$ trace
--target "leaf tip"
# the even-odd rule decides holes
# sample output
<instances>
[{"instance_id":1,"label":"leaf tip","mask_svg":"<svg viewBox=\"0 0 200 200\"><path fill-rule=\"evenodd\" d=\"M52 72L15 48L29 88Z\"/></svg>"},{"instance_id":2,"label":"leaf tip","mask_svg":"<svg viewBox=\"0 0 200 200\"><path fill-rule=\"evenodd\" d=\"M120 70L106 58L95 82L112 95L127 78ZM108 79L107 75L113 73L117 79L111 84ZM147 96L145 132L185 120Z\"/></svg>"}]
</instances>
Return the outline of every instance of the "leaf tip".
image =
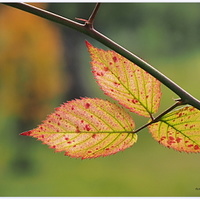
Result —
<instances>
[{"instance_id":1,"label":"leaf tip","mask_svg":"<svg viewBox=\"0 0 200 200\"><path fill-rule=\"evenodd\" d=\"M92 46L91 43L90 43L86 40L85 39L85 43L88 49L89 48Z\"/></svg>"},{"instance_id":2,"label":"leaf tip","mask_svg":"<svg viewBox=\"0 0 200 200\"><path fill-rule=\"evenodd\" d=\"M31 130L30 131L26 131L19 134L25 136L30 136L32 132Z\"/></svg>"}]
</instances>

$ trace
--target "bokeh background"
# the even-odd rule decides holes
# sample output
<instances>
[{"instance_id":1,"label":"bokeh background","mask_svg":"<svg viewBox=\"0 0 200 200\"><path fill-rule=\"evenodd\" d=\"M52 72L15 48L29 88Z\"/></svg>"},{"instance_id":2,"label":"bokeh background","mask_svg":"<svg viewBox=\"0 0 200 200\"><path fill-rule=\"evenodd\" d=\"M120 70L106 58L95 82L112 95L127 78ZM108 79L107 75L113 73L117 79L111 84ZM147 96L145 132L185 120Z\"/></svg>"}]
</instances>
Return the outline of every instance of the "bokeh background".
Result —
<instances>
[{"instance_id":1,"label":"bokeh background","mask_svg":"<svg viewBox=\"0 0 200 200\"><path fill-rule=\"evenodd\" d=\"M108 99L99 88L91 74L90 59L84 41L87 40L99 48L109 49L98 42L78 32L17 9L1 4L0 9L0 196L68 196L72 197L89 196L134 196L200 196L200 154L194 154L180 153L162 146L153 139L146 128L138 133L138 142L132 147L124 151L108 157L84 160L67 157L60 153L56 153L51 149L32 138L18 135L22 132L34 128L62 103L78 97L95 97ZM95 27L109 37L148 62L177 83L197 98L200 98L200 4L196 3L103 3L96 18ZM88 18L95 4L91 3L56 3L44 4L40 3L34 5L72 19L79 18ZM163 95L159 112L169 107L177 96L162 85ZM133 114L137 127L147 122L143 117L139 117Z\"/></svg>"}]
</instances>

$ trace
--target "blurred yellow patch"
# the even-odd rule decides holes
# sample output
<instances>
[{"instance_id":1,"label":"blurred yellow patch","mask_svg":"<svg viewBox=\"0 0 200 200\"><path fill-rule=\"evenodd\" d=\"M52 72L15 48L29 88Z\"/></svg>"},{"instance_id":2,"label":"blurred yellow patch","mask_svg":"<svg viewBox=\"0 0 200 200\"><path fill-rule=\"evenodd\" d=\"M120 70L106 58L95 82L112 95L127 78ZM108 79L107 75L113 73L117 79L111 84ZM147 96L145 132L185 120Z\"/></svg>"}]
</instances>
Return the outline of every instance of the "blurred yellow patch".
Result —
<instances>
[{"instance_id":1,"label":"blurred yellow patch","mask_svg":"<svg viewBox=\"0 0 200 200\"><path fill-rule=\"evenodd\" d=\"M49 109L48 103L58 96L62 92L66 90L67 80L64 74L65 74L63 70L64 62L61 34L58 28L55 24L36 16L16 9L1 5L0 10L0 70L0 96L1 102L0 109L7 114L14 113L14 114L23 116L27 119L40 118L42 113L47 113ZM47 5L41 4L42 8Z\"/></svg>"}]
</instances>

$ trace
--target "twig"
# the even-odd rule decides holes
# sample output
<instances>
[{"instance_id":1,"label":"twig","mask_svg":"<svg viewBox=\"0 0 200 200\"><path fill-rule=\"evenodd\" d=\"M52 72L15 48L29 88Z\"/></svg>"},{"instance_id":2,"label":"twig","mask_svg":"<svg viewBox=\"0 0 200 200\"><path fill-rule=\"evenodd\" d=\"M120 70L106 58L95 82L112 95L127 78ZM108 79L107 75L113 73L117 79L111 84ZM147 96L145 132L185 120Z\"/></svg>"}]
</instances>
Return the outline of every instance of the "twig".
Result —
<instances>
[{"instance_id":1,"label":"twig","mask_svg":"<svg viewBox=\"0 0 200 200\"><path fill-rule=\"evenodd\" d=\"M99 9L100 5L100 3L96 3L95 7L89 18L90 19L86 19L78 18L77 17L74 19L78 19L77 20L85 22L84 26L88 29L93 29L94 20Z\"/></svg>"},{"instance_id":2,"label":"twig","mask_svg":"<svg viewBox=\"0 0 200 200\"><path fill-rule=\"evenodd\" d=\"M93 26L94 20L99 9L100 5L100 3L97 3L92 13L86 23L86 24L91 25L91 28L93 28Z\"/></svg>"}]
</instances>

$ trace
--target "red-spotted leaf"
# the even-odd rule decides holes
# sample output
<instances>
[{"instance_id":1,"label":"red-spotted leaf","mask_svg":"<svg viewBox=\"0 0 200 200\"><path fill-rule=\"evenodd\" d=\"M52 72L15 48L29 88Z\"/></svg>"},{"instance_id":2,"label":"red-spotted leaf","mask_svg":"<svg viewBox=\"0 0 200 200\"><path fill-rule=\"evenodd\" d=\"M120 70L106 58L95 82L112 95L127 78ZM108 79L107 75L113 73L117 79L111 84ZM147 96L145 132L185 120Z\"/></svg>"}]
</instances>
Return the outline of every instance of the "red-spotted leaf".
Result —
<instances>
[{"instance_id":1,"label":"red-spotted leaf","mask_svg":"<svg viewBox=\"0 0 200 200\"><path fill-rule=\"evenodd\" d=\"M160 87L160 82L148 73L143 70L136 65L120 55L113 51L106 51L94 47L90 43L86 42L88 49L92 59L93 73L98 83L101 87L105 94L111 97L127 108L131 111L143 116L148 117L153 113L157 111L159 106L161 94Z\"/></svg>"},{"instance_id":2,"label":"red-spotted leaf","mask_svg":"<svg viewBox=\"0 0 200 200\"><path fill-rule=\"evenodd\" d=\"M28 135L37 138L52 148L55 148L55 152L65 151L65 155L73 157L92 158L114 154L131 146L137 141L137 135L132 132L134 128L134 122L129 114L122 108L108 101L98 99L84 98L79 100L75 100L62 104L53 114L49 115L43 123L36 128L30 131L22 133L22 135Z\"/></svg>"},{"instance_id":3,"label":"red-spotted leaf","mask_svg":"<svg viewBox=\"0 0 200 200\"><path fill-rule=\"evenodd\" d=\"M149 129L155 139L156 140L163 145L174 149L179 151L192 152L200 152L200 111L197 109L191 106L186 106L169 113L162 117L160 121L156 123L150 124Z\"/></svg>"}]
</instances>

